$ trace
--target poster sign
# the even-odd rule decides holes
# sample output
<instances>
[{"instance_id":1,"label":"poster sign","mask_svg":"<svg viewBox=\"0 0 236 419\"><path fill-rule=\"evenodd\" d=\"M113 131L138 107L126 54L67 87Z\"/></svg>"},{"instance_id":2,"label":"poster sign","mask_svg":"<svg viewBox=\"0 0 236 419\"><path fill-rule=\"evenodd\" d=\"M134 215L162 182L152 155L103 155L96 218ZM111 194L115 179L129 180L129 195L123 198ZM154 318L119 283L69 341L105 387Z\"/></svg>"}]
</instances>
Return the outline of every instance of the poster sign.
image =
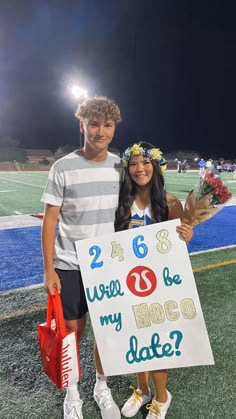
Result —
<instances>
[{"instance_id":1,"label":"poster sign","mask_svg":"<svg viewBox=\"0 0 236 419\"><path fill-rule=\"evenodd\" d=\"M176 226L180 224L179 219L150 225L91 239L82 240L75 243L81 269L92 325L105 375L115 375L160 369L214 364L214 361L189 257L186 244L176 231Z\"/></svg>"}]
</instances>

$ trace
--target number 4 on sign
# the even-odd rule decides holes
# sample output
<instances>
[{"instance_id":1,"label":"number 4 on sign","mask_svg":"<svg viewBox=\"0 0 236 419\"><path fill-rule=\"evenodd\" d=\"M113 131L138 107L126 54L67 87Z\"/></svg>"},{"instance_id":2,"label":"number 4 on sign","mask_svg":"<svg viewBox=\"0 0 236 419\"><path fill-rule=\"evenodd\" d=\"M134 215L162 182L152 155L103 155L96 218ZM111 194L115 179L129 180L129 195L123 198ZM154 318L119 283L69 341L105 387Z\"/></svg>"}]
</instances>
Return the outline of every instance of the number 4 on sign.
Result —
<instances>
[{"instance_id":1,"label":"number 4 on sign","mask_svg":"<svg viewBox=\"0 0 236 419\"><path fill-rule=\"evenodd\" d=\"M124 260L124 249L120 247L122 246L115 241L112 241L111 243L112 247L112 251L111 256L113 258L118 257L119 262Z\"/></svg>"}]
</instances>

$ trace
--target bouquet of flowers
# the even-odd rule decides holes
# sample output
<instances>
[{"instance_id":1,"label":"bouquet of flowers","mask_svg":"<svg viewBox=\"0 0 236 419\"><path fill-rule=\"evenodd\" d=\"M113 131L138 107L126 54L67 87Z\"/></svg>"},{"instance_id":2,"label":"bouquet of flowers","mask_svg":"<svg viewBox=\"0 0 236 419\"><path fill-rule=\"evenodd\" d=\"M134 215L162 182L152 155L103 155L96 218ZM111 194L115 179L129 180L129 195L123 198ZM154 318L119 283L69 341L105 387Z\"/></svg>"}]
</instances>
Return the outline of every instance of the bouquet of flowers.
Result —
<instances>
[{"instance_id":1,"label":"bouquet of flowers","mask_svg":"<svg viewBox=\"0 0 236 419\"><path fill-rule=\"evenodd\" d=\"M205 177L201 177L196 187L188 195L184 207L184 215L182 221L194 226L207 220L216 214L222 207L232 196L227 187L224 185L219 177L213 176L215 175L211 173L204 176Z\"/></svg>"}]
</instances>

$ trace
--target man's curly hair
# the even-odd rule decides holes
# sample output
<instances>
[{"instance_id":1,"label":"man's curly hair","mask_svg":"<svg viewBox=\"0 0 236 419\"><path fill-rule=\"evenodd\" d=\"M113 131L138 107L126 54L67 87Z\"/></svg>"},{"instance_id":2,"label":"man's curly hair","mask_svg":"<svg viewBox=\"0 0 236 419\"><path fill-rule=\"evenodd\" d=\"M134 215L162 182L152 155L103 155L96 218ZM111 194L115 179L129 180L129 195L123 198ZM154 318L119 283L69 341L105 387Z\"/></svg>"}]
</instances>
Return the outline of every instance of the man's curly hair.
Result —
<instances>
[{"instance_id":1,"label":"man's curly hair","mask_svg":"<svg viewBox=\"0 0 236 419\"><path fill-rule=\"evenodd\" d=\"M82 120L93 117L102 118L106 119L106 120L110 119L117 123L121 122L121 115L119 107L115 103L114 101L104 96L96 96L94 97L90 97L85 99L79 106L75 114L77 118Z\"/></svg>"}]
</instances>

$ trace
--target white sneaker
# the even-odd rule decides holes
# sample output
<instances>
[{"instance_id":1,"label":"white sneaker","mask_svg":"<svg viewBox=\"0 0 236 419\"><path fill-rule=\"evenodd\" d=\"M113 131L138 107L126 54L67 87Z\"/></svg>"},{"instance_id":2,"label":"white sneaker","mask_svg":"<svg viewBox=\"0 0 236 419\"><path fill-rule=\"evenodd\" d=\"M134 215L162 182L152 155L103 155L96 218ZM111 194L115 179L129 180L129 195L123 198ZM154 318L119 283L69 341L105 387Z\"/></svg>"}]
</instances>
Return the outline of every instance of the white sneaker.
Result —
<instances>
[{"instance_id":1,"label":"white sneaker","mask_svg":"<svg viewBox=\"0 0 236 419\"><path fill-rule=\"evenodd\" d=\"M151 392L149 388L149 394L147 395L143 394L141 390L140 389L136 389L133 387L129 387L134 389L133 393L129 399L126 402L121 410L122 415L126 417L132 417L136 415L142 406L150 402L151 400Z\"/></svg>"},{"instance_id":2,"label":"white sneaker","mask_svg":"<svg viewBox=\"0 0 236 419\"><path fill-rule=\"evenodd\" d=\"M171 394L167 391L167 400L165 403L161 403L153 399L152 402L147 408L149 411L148 416L147 414L146 419L164 419L171 402L171 398L172 398Z\"/></svg>"},{"instance_id":3,"label":"white sneaker","mask_svg":"<svg viewBox=\"0 0 236 419\"><path fill-rule=\"evenodd\" d=\"M103 419L121 419L121 414L119 409L117 405L113 399L110 389L107 387L100 392L98 392L95 388L94 391L94 398L98 405L101 411L101 415Z\"/></svg>"},{"instance_id":4,"label":"white sneaker","mask_svg":"<svg viewBox=\"0 0 236 419\"><path fill-rule=\"evenodd\" d=\"M82 406L83 402L80 398L79 393L76 394L69 398L67 392L64 402L64 419L83 419Z\"/></svg>"}]
</instances>

